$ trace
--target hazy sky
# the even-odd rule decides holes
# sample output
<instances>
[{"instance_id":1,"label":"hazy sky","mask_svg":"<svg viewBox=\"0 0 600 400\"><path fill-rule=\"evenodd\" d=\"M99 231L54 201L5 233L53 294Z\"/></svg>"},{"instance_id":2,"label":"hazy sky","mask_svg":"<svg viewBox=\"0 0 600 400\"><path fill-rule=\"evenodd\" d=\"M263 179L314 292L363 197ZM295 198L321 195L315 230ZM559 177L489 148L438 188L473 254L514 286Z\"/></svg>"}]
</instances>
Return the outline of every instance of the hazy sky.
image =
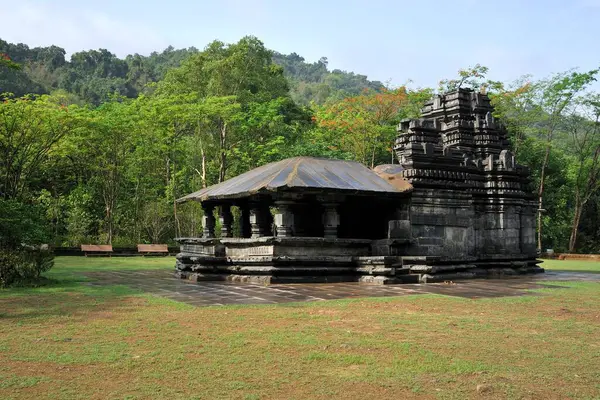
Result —
<instances>
[{"instance_id":1,"label":"hazy sky","mask_svg":"<svg viewBox=\"0 0 600 400\"><path fill-rule=\"evenodd\" d=\"M440 79L454 77L458 69L479 63L490 68L490 78L508 81L525 74L532 74L539 78L574 67L584 71L600 66L600 0L436 0L393 1L373 0L358 1L348 0L301 0L296 1L242 0L201 1L185 0L156 1L110 0L97 1L75 0L0 0L0 38L12 42L22 42L34 47L54 44L65 48L68 54L82 50L105 48L122 57L130 53L146 54L172 45L177 48L194 46L201 49L214 38L233 43L246 34L256 36L272 49L284 53L296 52L312 63L323 56L328 58L330 67L366 74L370 78L398 85L412 79L412 86L435 86Z\"/></svg>"}]
</instances>

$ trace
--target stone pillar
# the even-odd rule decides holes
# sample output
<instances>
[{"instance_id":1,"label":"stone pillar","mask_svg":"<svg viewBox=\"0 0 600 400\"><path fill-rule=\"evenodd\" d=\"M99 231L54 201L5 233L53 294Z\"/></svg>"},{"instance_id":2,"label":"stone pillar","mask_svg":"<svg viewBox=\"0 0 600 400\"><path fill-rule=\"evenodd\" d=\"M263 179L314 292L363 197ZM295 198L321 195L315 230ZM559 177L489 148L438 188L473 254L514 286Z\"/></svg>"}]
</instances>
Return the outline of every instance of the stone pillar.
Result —
<instances>
[{"instance_id":1,"label":"stone pillar","mask_svg":"<svg viewBox=\"0 0 600 400\"><path fill-rule=\"evenodd\" d=\"M276 201L275 204L277 208L277 211L274 218L274 222L276 227L276 235L279 237L289 237L293 236L294 220L294 215L292 209L294 202L290 201Z\"/></svg>"},{"instance_id":2,"label":"stone pillar","mask_svg":"<svg viewBox=\"0 0 600 400\"><path fill-rule=\"evenodd\" d=\"M337 209L337 203L326 203L322 206L324 206L323 220L324 230L324 238L337 238L338 231L338 227L340 223L339 215Z\"/></svg>"},{"instance_id":3,"label":"stone pillar","mask_svg":"<svg viewBox=\"0 0 600 400\"><path fill-rule=\"evenodd\" d=\"M203 223L203 238L215 238L215 222L216 222L214 214L214 205L202 203L202 207L204 214L202 221Z\"/></svg>"},{"instance_id":4,"label":"stone pillar","mask_svg":"<svg viewBox=\"0 0 600 400\"><path fill-rule=\"evenodd\" d=\"M250 207L250 218L249 216L251 231L251 237L254 238L265 236L270 229L267 225L268 223L268 219L266 214L270 210L262 204L252 204Z\"/></svg>"},{"instance_id":5,"label":"stone pillar","mask_svg":"<svg viewBox=\"0 0 600 400\"><path fill-rule=\"evenodd\" d=\"M221 205L220 208L220 213L219 218L221 226L221 237L226 238L233 236L232 226L233 218L230 205Z\"/></svg>"},{"instance_id":6,"label":"stone pillar","mask_svg":"<svg viewBox=\"0 0 600 400\"><path fill-rule=\"evenodd\" d=\"M388 222L388 238L393 239L406 239L411 238L411 230L412 228L410 220L410 207L408 202L405 203L398 206L392 217Z\"/></svg>"},{"instance_id":7,"label":"stone pillar","mask_svg":"<svg viewBox=\"0 0 600 400\"><path fill-rule=\"evenodd\" d=\"M239 223L240 227L240 237L244 238L248 238L251 236L250 215L250 211L248 205L242 205L238 208L240 208L240 219Z\"/></svg>"}]
</instances>

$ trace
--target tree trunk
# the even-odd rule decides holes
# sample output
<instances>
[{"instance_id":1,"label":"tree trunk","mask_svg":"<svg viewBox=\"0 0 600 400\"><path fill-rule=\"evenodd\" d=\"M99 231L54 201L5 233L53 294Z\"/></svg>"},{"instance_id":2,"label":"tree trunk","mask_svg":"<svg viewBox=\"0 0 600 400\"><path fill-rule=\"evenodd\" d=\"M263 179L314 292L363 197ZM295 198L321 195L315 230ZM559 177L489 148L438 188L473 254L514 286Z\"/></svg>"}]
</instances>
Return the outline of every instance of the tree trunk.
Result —
<instances>
[{"instance_id":1,"label":"tree trunk","mask_svg":"<svg viewBox=\"0 0 600 400\"><path fill-rule=\"evenodd\" d=\"M107 228L107 238L108 244L112 245L113 233L113 232L112 211L110 206L106 207Z\"/></svg>"},{"instance_id":2,"label":"tree trunk","mask_svg":"<svg viewBox=\"0 0 600 400\"><path fill-rule=\"evenodd\" d=\"M371 169L375 168L374 167L375 158L376 148L376 144L374 144L371 156Z\"/></svg>"},{"instance_id":3,"label":"tree trunk","mask_svg":"<svg viewBox=\"0 0 600 400\"><path fill-rule=\"evenodd\" d=\"M169 156L167 156L165 157L166 169L165 177L166 181L166 187L168 187L170 182L170 160Z\"/></svg>"},{"instance_id":4,"label":"tree trunk","mask_svg":"<svg viewBox=\"0 0 600 400\"><path fill-rule=\"evenodd\" d=\"M538 233L537 248L538 252L542 252L542 221L543 199L544 189L546 168L548 163L550 151L550 138L547 144L541 172L540 177L540 184L538 194L538 218L537 216Z\"/></svg>"},{"instance_id":5,"label":"tree trunk","mask_svg":"<svg viewBox=\"0 0 600 400\"><path fill-rule=\"evenodd\" d=\"M173 183L172 187L173 193L172 192L173 200L173 209L175 224L176 232L176 236L179 237L181 236L181 232L180 221L178 217L177 209L176 194L176 179L175 181L176 167L175 162L173 162L173 168L172 166L173 174L173 178L172 176Z\"/></svg>"},{"instance_id":6,"label":"tree trunk","mask_svg":"<svg viewBox=\"0 0 600 400\"><path fill-rule=\"evenodd\" d=\"M207 187L206 176L206 156L203 147L201 147L201 163L202 171L201 173L202 187L205 188Z\"/></svg>"},{"instance_id":7,"label":"tree trunk","mask_svg":"<svg viewBox=\"0 0 600 400\"><path fill-rule=\"evenodd\" d=\"M581 215L583 210L583 206L578 198L576 202L572 226L570 238L568 252L572 254L575 250L578 230L580 222Z\"/></svg>"},{"instance_id":8,"label":"tree trunk","mask_svg":"<svg viewBox=\"0 0 600 400\"><path fill-rule=\"evenodd\" d=\"M220 132L220 157L219 180L219 184L225 180L227 165L226 142L227 128L227 124L225 121L222 125Z\"/></svg>"}]
</instances>

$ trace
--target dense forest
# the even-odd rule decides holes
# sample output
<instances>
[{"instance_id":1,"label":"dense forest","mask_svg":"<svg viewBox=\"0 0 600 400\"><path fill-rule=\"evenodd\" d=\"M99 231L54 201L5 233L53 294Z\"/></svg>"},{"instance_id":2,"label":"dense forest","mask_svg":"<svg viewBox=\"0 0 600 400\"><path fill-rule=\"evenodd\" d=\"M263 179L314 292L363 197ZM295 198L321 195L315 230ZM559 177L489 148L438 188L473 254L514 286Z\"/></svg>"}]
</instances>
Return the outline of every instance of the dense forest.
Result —
<instances>
[{"instance_id":1,"label":"dense forest","mask_svg":"<svg viewBox=\"0 0 600 400\"><path fill-rule=\"evenodd\" d=\"M106 49L85 51L74 53L68 61L65 50L56 46L30 48L25 44L12 44L0 39L0 52L22 67L18 69L6 69L0 72L0 93L9 92L19 97L28 94L49 94L61 89L69 93L73 100L83 104L99 105L109 100L115 94L129 98L135 98L151 90L149 84L162 80L170 69L177 67L190 56L199 53L197 48L177 49L169 47L160 53L154 52L147 56L136 54L121 59ZM288 55L272 52L272 62L282 67L290 88L290 96L298 104L307 105L313 102L321 105L328 99L334 98L340 100L346 97L359 94L364 90L381 91L385 87L381 82L369 81L366 76L338 70L329 71L325 57L313 63L308 63L300 56L294 53Z\"/></svg>"},{"instance_id":2,"label":"dense forest","mask_svg":"<svg viewBox=\"0 0 600 400\"><path fill-rule=\"evenodd\" d=\"M532 167L532 188L538 194L540 207L539 248L561 251L600 252L599 212L600 164L600 95L589 91L590 84L597 79L598 71L580 72L573 70L540 79L526 76L512 83L486 81L487 68L478 65L440 83L440 88L392 88L355 73L328 69L326 57L310 64L297 54L284 55L268 50L258 38L246 37L231 45L215 41L202 50L170 48L144 56L137 54L120 59L105 49L77 52L67 60L64 49L56 46L33 48L0 40L0 147L0 248L16 248L22 243L49 243L55 246L76 246L82 243L110 243L121 247L146 242L169 242L177 236L197 235L202 211L194 204L177 205L176 198L268 162L296 155L308 155L357 160L371 167L394 159L390 148L396 134L395 127L402 118L418 117L421 105L437 91L463 87L489 91L499 116L508 129L518 161Z\"/></svg>"}]
</instances>

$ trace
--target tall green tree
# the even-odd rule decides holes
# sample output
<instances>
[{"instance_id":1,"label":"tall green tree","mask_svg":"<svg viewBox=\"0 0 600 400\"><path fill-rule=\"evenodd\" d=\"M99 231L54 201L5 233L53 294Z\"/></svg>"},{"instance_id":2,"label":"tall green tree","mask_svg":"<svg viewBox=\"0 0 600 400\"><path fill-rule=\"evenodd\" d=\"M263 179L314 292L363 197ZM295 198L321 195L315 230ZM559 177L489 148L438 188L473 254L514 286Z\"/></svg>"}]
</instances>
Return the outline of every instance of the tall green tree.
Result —
<instances>
[{"instance_id":1,"label":"tall green tree","mask_svg":"<svg viewBox=\"0 0 600 400\"><path fill-rule=\"evenodd\" d=\"M249 128L247 114L257 110L256 104L262 104L282 98L289 98L289 88L283 73L283 69L272 62L272 52L266 49L261 41L253 37L245 37L237 43L229 45L216 41L207 46L203 52L193 55L180 67L169 72L164 81L158 85L157 95L164 95L180 93L193 94L202 105L200 124L206 136L206 142L217 143L219 164L218 182L223 181L227 177L230 166L230 156L235 152L241 151ZM281 107L279 112L289 112L289 108Z\"/></svg>"},{"instance_id":2,"label":"tall green tree","mask_svg":"<svg viewBox=\"0 0 600 400\"><path fill-rule=\"evenodd\" d=\"M42 167L50 154L56 147L59 141L74 129L76 119L73 115L77 111L57 104L48 96L35 97L29 96L17 98L8 96L0 105L0 196L6 199L21 199L32 190L30 183L43 172Z\"/></svg>"},{"instance_id":3,"label":"tall green tree","mask_svg":"<svg viewBox=\"0 0 600 400\"><path fill-rule=\"evenodd\" d=\"M545 118L539 124L543 126L540 130L540 134L545 142L544 156L541 168L538 189L538 251L542 251L542 233L543 229L542 220L542 213L543 209L547 167L555 134L559 127L565 115L575 103L577 96L587 87L596 80L597 69L582 73L572 72L556 75L548 80L541 82L541 96L539 100L540 107L543 109Z\"/></svg>"},{"instance_id":4,"label":"tall green tree","mask_svg":"<svg viewBox=\"0 0 600 400\"><path fill-rule=\"evenodd\" d=\"M577 243L577 237L583 211L588 202L600 189L600 97L597 93L585 97L581 102L584 108L582 113L570 116L566 121L566 129L569 134L568 139L568 147L574 159L570 166L570 170L574 176L574 205L568 251L574 253Z\"/></svg>"}]
</instances>

